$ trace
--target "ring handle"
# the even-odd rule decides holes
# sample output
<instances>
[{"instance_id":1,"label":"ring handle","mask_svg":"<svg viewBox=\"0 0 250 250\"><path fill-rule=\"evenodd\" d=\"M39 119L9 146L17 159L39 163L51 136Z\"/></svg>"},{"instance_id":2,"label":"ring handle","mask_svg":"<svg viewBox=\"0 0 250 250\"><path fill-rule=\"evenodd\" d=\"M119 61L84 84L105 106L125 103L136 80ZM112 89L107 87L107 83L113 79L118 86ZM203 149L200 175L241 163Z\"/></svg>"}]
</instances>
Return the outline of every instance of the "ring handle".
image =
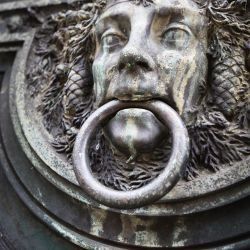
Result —
<instances>
[{"instance_id":1,"label":"ring handle","mask_svg":"<svg viewBox=\"0 0 250 250\"><path fill-rule=\"evenodd\" d=\"M110 207L124 209L136 208L147 205L161 198L172 189L179 179L189 154L189 139L187 130L179 115L169 106L162 101L132 102L125 102L117 100L113 100L96 110L85 122L78 133L74 147L73 154L73 163L76 176L81 188L92 198L100 203ZM146 185L137 189L130 191L122 191L114 190L100 183L93 175L89 162L88 149L92 139L98 126L109 119L113 115L119 111L128 108L142 108L150 111L166 126L170 129L172 136L172 151L168 162L163 170L156 178Z\"/></svg>"}]
</instances>

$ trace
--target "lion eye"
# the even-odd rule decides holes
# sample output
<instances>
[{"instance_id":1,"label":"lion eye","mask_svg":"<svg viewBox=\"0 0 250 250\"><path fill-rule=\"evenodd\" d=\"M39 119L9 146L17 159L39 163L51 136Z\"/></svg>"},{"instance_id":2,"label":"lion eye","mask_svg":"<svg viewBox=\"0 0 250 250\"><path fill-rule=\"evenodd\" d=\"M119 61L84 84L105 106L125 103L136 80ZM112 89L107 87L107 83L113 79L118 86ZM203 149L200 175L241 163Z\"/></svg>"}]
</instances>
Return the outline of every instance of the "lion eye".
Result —
<instances>
[{"instance_id":1,"label":"lion eye","mask_svg":"<svg viewBox=\"0 0 250 250\"><path fill-rule=\"evenodd\" d=\"M108 50L113 49L122 45L123 43L123 39L119 36L115 34L107 34L109 35L105 35L102 39L102 46L105 48L110 49Z\"/></svg>"},{"instance_id":2,"label":"lion eye","mask_svg":"<svg viewBox=\"0 0 250 250\"><path fill-rule=\"evenodd\" d=\"M186 30L179 28L171 28L169 29L163 33L162 39L162 43L165 47L175 49L181 49L185 47L186 47L187 44L189 39L189 34Z\"/></svg>"}]
</instances>

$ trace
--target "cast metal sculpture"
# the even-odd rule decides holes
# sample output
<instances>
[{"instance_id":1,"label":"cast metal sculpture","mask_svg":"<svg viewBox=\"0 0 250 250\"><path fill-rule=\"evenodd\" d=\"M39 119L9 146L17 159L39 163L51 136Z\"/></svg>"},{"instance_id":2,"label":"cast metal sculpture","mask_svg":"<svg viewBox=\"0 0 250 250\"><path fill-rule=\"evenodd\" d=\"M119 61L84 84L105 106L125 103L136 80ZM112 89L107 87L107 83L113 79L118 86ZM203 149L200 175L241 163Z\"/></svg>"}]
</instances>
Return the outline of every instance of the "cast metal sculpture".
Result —
<instances>
[{"instance_id":1,"label":"cast metal sculpture","mask_svg":"<svg viewBox=\"0 0 250 250\"><path fill-rule=\"evenodd\" d=\"M89 156L89 170L85 176L93 175L103 185L117 193L131 193L145 188L160 179L166 171L165 166L172 169L167 163L175 150L175 132L172 140L165 128L173 119L178 120L180 116L186 125L189 136L186 135L185 127L181 127L183 144L180 162L174 180L164 183L167 187L156 197L146 200L152 202L164 195L174 184L184 168L183 178L187 180L197 179L200 173L208 174L246 159L250 154L249 111L249 74L247 70L249 62L248 56L250 33L250 23L248 14L244 13L247 1L190 1L122 1L110 0L85 4L78 10L58 14L51 17L43 26L37 35L34 57L37 63L29 72L28 77L31 96L38 101L44 124L53 139L52 143L57 152L66 154L72 163L72 153L76 137L79 132L79 143L83 138L80 128L92 124L88 119L93 119L90 115L105 107L114 99L120 100L118 107L123 109L106 121L103 128L96 132L90 131L92 141L82 151ZM96 190L88 192L89 186L85 186L84 175L79 164L80 144L76 143L74 157L74 163L80 183L88 194L109 206L124 207L132 207L148 204L143 198L140 203L114 204L95 197ZM166 123L161 115L159 120L157 109L153 113L145 109L154 99L167 104L166 109L172 107L179 115L175 115ZM190 153L187 144L190 137ZM189 154L187 164L184 157ZM175 128L170 126L172 133ZM124 105L129 102L129 106Z\"/></svg>"}]
</instances>

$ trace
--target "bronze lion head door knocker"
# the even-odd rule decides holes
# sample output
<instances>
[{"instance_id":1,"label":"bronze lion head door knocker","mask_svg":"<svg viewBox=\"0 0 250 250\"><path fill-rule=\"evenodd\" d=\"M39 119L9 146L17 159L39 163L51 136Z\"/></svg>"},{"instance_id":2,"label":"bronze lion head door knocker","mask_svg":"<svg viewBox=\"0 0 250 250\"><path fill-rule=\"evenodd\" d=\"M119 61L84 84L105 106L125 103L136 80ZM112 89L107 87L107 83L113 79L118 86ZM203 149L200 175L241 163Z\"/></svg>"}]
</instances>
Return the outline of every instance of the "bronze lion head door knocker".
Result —
<instances>
[{"instance_id":1,"label":"bronze lion head door knocker","mask_svg":"<svg viewBox=\"0 0 250 250\"><path fill-rule=\"evenodd\" d=\"M60 175L76 185L80 185L84 194L101 204L113 208L130 209L152 204L167 204L168 201L196 197L222 189L239 181L247 174L243 165L248 163L250 152L249 115L249 65L248 50L250 33L249 28L249 20L242 14L246 6L245 1L234 1L156 0L131 1L105 0L81 5L78 9L55 14L42 26L35 39L28 75L29 85L28 90L48 139L53 156L44 158L52 163L52 168Z\"/></svg>"}]
</instances>

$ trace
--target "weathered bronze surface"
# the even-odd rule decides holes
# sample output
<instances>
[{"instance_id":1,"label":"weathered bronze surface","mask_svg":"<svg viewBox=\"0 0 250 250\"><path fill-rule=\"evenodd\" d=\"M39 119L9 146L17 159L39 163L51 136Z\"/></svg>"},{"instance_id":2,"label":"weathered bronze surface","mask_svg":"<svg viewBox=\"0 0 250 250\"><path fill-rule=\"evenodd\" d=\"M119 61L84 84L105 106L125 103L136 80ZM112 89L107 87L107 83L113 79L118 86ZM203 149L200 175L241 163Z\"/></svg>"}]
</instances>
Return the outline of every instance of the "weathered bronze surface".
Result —
<instances>
[{"instance_id":1,"label":"weathered bronze surface","mask_svg":"<svg viewBox=\"0 0 250 250\"><path fill-rule=\"evenodd\" d=\"M75 139L79 129L92 112L111 100L117 99L122 101L143 102L149 100L161 100L175 109L182 118L188 128L191 145L190 156L182 176L186 180L191 180L207 173L216 171L246 159L250 154L248 111L249 94L248 73L246 67L245 52L249 37L249 25L247 17L238 18L245 7L244 2L206 2L198 4L192 1L159 1L155 2L113 1L101 1L93 4L86 4L80 10L61 13L45 24L38 35L36 49L40 52L35 54L39 63L29 73L30 91L39 104L45 127L54 139L53 145L59 153L66 153L70 162ZM139 188L149 183L162 172L164 163L168 160L171 149L169 134L162 124L151 112L144 109L126 109L119 112L105 124L104 132L97 132L89 152L92 171L100 182L113 189L126 191ZM55 31L52 41L43 34ZM241 36L236 35L240 32Z\"/></svg>"},{"instance_id":2,"label":"weathered bronze surface","mask_svg":"<svg viewBox=\"0 0 250 250\"><path fill-rule=\"evenodd\" d=\"M250 101L250 21L249 6L246 0L112 0L80 1L40 0L36 2L20 1L0 4L0 57L0 79L1 83L0 110L0 164L10 184L27 207L44 223L64 239L55 243L53 236L46 236L57 249L85 248L116 249L150 248L219 249L225 247L230 249L249 248L250 223L248 219L250 186L250 119L249 115ZM3 242L0 235L0 245L16 248L15 237L6 237L14 232L5 215L9 210L0 204L0 231L4 232ZM31 249L38 242L30 240ZM28 242L20 245L23 249L27 249ZM8 191L1 191L0 196L5 197ZM34 229L36 222L32 221L29 225ZM46 245L39 244L40 249L46 249ZM68 240L75 245L64 245ZM22 220L16 216L15 223ZM45 228L38 226L45 233ZM1 190L8 190L7 186Z\"/></svg>"}]
</instances>

